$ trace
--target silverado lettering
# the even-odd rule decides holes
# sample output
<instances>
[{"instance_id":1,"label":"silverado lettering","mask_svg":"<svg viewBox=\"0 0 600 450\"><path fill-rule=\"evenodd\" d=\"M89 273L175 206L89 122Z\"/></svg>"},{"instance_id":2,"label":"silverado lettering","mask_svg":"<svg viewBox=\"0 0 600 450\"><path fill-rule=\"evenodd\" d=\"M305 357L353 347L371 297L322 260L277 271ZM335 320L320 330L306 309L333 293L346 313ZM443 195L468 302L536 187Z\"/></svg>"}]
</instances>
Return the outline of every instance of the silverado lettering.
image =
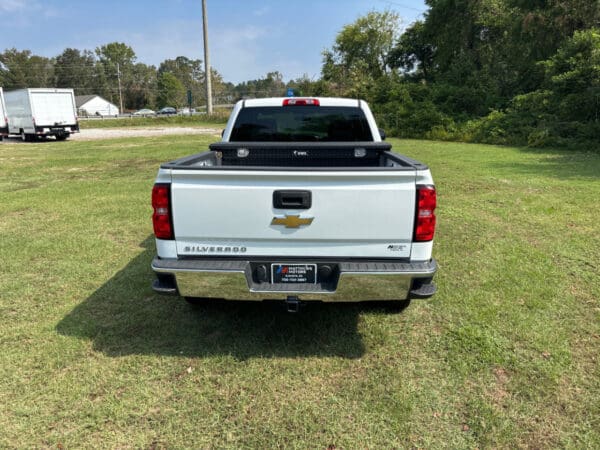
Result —
<instances>
[{"instance_id":1,"label":"silverado lettering","mask_svg":"<svg viewBox=\"0 0 600 450\"><path fill-rule=\"evenodd\" d=\"M184 253L218 253L245 253L248 249L245 247L231 247L227 246L223 247L219 246L218 247L212 246L186 246L184 249Z\"/></svg>"}]
</instances>

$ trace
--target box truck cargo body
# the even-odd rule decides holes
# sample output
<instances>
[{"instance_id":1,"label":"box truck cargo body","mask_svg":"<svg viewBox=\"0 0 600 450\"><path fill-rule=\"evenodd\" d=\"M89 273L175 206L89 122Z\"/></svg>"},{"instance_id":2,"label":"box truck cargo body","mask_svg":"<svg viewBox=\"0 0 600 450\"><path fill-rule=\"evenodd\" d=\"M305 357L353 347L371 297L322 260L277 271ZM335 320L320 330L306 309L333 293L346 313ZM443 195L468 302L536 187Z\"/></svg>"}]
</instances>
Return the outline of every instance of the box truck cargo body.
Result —
<instances>
[{"instance_id":1,"label":"box truck cargo body","mask_svg":"<svg viewBox=\"0 0 600 450\"><path fill-rule=\"evenodd\" d=\"M4 101L3 90L0 86L0 139L8 135L8 127L6 109Z\"/></svg>"},{"instance_id":2,"label":"box truck cargo body","mask_svg":"<svg viewBox=\"0 0 600 450\"><path fill-rule=\"evenodd\" d=\"M69 137L71 133L78 132L79 128L76 112L75 97L72 89L37 88L33 89L23 89L4 93L8 118L8 130L10 135L20 135L23 140L29 141L39 137L55 136L57 140L63 140Z\"/></svg>"}]
</instances>

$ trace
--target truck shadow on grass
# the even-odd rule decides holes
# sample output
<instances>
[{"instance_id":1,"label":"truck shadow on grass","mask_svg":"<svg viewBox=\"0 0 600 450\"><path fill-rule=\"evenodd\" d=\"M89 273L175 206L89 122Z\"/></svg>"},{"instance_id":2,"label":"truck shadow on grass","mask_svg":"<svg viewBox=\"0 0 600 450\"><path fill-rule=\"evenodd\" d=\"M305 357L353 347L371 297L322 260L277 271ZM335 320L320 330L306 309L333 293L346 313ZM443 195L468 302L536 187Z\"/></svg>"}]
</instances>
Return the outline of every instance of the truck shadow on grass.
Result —
<instances>
[{"instance_id":1,"label":"truck shadow on grass","mask_svg":"<svg viewBox=\"0 0 600 450\"><path fill-rule=\"evenodd\" d=\"M255 357L299 357L310 356L358 358L364 354L364 345L358 330L359 313L364 312L388 314L391 310L380 304L324 304L318 303L307 305L301 313L295 314L286 313L283 302L216 302L193 308L179 297L165 297L154 294L150 287L153 277L150 265L154 252L154 241L150 237L141 244L144 251L62 319L56 327L59 334L92 340L94 349L110 356L145 354L196 357L227 355L240 359ZM400 312L408 304L403 304L392 312Z\"/></svg>"}]
</instances>

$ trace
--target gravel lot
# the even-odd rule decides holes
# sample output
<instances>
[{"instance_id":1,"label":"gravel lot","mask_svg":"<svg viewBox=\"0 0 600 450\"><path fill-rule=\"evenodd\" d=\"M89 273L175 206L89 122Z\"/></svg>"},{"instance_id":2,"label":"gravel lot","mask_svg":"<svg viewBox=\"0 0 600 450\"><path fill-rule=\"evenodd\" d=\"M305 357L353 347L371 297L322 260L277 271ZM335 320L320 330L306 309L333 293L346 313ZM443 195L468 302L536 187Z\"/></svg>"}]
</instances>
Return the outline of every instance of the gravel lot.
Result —
<instances>
[{"instance_id":1,"label":"gravel lot","mask_svg":"<svg viewBox=\"0 0 600 450\"><path fill-rule=\"evenodd\" d=\"M71 135L71 139L80 141L87 140L93 140L108 139L128 137L147 137L169 135L220 135L222 129L212 128L184 127L154 127L150 128L120 128L98 129L84 129L78 134Z\"/></svg>"},{"instance_id":2,"label":"gravel lot","mask_svg":"<svg viewBox=\"0 0 600 450\"><path fill-rule=\"evenodd\" d=\"M84 129L79 133L72 134L69 140L77 141L88 141L119 138L130 137L148 137L168 135L211 135L220 136L221 129L215 128L181 127L154 127L150 128L119 128L97 129ZM20 138L5 139L1 142L20 142Z\"/></svg>"}]
</instances>

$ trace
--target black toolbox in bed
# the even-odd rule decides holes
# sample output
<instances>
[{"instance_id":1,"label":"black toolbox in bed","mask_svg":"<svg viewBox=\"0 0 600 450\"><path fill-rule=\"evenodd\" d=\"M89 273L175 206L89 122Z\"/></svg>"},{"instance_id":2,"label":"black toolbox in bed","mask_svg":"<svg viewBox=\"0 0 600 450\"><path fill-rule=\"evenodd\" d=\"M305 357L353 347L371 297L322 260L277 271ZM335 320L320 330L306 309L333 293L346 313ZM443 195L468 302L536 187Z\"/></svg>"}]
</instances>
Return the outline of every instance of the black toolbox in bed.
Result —
<instances>
[{"instance_id":1,"label":"black toolbox in bed","mask_svg":"<svg viewBox=\"0 0 600 450\"><path fill-rule=\"evenodd\" d=\"M210 145L210 150L216 152L223 165L230 166L260 166L283 167L287 166L312 167L353 167L378 166L384 153L391 150L391 144L379 142L240 142L218 142Z\"/></svg>"}]
</instances>

